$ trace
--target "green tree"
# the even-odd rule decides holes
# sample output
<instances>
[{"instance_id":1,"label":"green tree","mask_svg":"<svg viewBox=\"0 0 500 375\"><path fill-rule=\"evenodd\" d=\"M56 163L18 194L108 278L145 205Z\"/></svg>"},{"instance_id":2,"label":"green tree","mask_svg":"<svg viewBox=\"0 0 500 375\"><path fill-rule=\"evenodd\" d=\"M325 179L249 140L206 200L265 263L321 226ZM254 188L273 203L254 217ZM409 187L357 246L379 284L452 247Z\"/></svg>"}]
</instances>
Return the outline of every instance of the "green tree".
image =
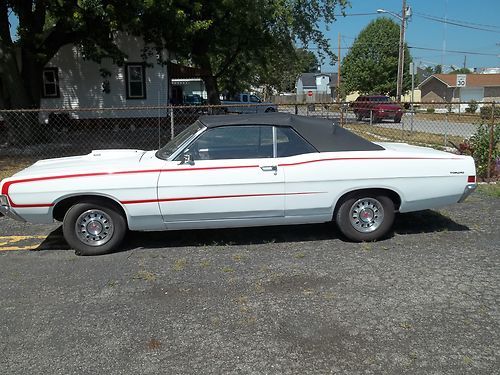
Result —
<instances>
[{"instance_id":1,"label":"green tree","mask_svg":"<svg viewBox=\"0 0 500 375\"><path fill-rule=\"evenodd\" d=\"M276 82L280 78L274 73L288 63L299 60L295 47L296 43L304 45L311 43L317 46L322 57L329 57L334 60L335 56L330 49L328 41L319 27L320 23L330 24L335 18L335 13L345 8L348 0L252 0L198 0L189 2L181 0L172 0L178 9L179 18L185 17L193 27L187 32L172 36L177 41L171 41L172 37L169 23L162 20L166 17L157 18L163 21L156 24L157 32L168 45L176 42L180 44L176 52L185 56L194 64L206 72L205 83L210 104L218 104L219 90L237 91L254 84L265 83L275 86L280 86ZM158 5L155 15L171 11Z\"/></svg>"},{"instance_id":2,"label":"green tree","mask_svg":"<svg viewBox=\"0 0 500 375\"><path fill-rule=\"evenodd\" d=\"M234 90L264 81L274 84L277 79L270 73L278 67L302 60L295 48L296 43L317 45L320 55L335 59L327 40L318 26L320 22L331 24L339 7L342 12L348 2L344 0L253 0L67 0L5 0L0 3L0 108L38 108L40 103L41 76L43 68L64 44L81 45L86 58L98 61L104 57L111 57L117 65L123 63L125 56L114 43L113 36L120 31L143 36L146 42L175 52L178 59L184 59L201 68L205 75L205 81L210 103L218 103L219 87ZM11 12L19 19L18 38L13 40L10 34L9 16Z\"/></svg>"},{"instance_id":3,"label":"green tree","mask_svg":"<svg viewBox=\"0 0 500 375\"><path fill-rule=\"evenodd\" d=\"M288 56L278 52L276 57L269 59L270 63L265 66L255 66L256 77L253 80L252 84L255 86L263 86L266 91L270 93L276 92L281 93L294 91L297 78L301 73L313 72L317 72L320 63L314 53L302 48L296 48Z\"/></svg>"},{"instance_id":4,"label":"green tree","mask_svg":"<svg viewBox=\"0 0 500 375\"><path fill-rule=\"evenodd\" d=\"M448 74L472 74L472 71L469 69L465 67L463 67L458 69L454 69Z\"/></svg>"},{"instance_id":5,"label":"green tree","mask_svg":"<svg viewBox=\"0 0 500 375\"><path fill-rule=\"evenodd\" d=\"M383 17L370 22L360 33L354 42L350 50L343 60L341 69L343 78L342 89L344 93L355 91L365 94L387 94L395 97L397 79L399 48L399 35L400 29L398 24L388 18ZM405 73L409 71L409 64L412 60L408 49L405 44L404 63L403 70L404 74L403 85L403 92L411 88L411 76Z\"/></svg>"}]
</instances>

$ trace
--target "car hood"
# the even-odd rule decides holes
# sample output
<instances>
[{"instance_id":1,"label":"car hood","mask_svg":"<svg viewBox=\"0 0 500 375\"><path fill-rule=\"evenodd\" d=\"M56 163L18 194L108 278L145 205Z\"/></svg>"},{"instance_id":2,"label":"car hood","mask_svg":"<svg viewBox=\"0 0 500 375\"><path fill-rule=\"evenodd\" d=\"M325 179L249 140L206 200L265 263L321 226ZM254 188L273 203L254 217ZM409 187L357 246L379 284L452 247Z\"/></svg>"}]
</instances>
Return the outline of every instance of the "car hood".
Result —
<instances>
[{"instance_id":1,"label":"car hood","mask_svg":"<svg viewBox=\"0 0 500 375\"><path fill-rule=\"evenodd\" d=\"M107 172L134 169L134 165L139 165L142 158L146 153L146 151L140 150L126 150L119 149L115 150L95 150L86 155L41 160L12 176L13 178L28 177L50 176L64 174L92 173L99 172Z\"/></svg>"}]
</instances>

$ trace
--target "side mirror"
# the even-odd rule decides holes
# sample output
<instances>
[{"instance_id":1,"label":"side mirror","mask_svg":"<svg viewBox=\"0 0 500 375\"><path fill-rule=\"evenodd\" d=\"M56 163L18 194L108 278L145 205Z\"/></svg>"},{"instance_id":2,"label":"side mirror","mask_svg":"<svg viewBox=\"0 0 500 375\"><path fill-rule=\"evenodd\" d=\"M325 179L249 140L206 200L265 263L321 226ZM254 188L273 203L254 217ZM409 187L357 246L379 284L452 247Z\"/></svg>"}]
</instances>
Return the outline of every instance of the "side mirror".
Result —
<instances>
[{"instance_id":1,"label":"side mirror","mask_svg":"<svg viewBox=\"0 0 500 375\"><path fill-rule=\"evenodd\" d=\"M186 150L186 151L183 155L182 161L178 164L181 165L186 164L190 165L194 165L195 164L191 153L189 153L189 150Z\"/></svg>"}]
</instances>

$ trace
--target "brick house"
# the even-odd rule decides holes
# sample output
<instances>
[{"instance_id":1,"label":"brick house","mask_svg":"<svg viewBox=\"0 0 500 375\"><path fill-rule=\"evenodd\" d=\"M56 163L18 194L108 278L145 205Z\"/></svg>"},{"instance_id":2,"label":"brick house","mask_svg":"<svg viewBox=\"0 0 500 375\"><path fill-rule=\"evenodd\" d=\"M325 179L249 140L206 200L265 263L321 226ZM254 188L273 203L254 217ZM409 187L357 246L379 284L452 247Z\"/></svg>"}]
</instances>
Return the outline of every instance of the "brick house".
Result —
<instances>
[{"instance_id":1,"label":"brick house","mask_svg":"<svg viewBox=\"0 0 500 375\"><path fill-rule=\"evenodd\" d=\"M465 85L457 85L457 74L434 74L422 82L418 87L421 91L421 98L422 102L469 102L474 99L477 102L500 102L500 74L465 74Z\"/></svg>"}]
</instances>

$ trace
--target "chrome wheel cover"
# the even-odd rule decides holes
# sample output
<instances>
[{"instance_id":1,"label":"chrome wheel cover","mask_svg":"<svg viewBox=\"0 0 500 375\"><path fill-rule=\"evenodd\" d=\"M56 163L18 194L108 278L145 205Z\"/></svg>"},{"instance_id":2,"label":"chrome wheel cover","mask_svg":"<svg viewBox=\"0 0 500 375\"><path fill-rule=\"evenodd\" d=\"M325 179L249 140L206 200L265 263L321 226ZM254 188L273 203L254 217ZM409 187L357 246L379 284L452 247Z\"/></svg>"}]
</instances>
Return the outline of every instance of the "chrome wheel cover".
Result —
<instances>
[{"instance_id":1,"label":"chrome wheel cover","mask_svg":"<svg viewBox=\"0 0 500 375\"><path fill-rule=\"evenodd\" d=\"M111 217L106 212L96 209L86 211L80 215L76 221L75 228L75 232L79 240L86 245L95 247L104 245L111 240L114 232L114 226Z\"/></svg>"},{"instance_id":2,"label":"chrome wheel cover","mask_svg":"<svg viewBox=\"0 0 500 375\"><path fill-rule=\"evenodd\" d=\"M363 198L356 201L351 207L349 213L350 222L354 229L362 233L368 233L377 230L383 222L384 218L384 210L382 204L377 199L371 198Z\"/></svg>"}]
</instances>

